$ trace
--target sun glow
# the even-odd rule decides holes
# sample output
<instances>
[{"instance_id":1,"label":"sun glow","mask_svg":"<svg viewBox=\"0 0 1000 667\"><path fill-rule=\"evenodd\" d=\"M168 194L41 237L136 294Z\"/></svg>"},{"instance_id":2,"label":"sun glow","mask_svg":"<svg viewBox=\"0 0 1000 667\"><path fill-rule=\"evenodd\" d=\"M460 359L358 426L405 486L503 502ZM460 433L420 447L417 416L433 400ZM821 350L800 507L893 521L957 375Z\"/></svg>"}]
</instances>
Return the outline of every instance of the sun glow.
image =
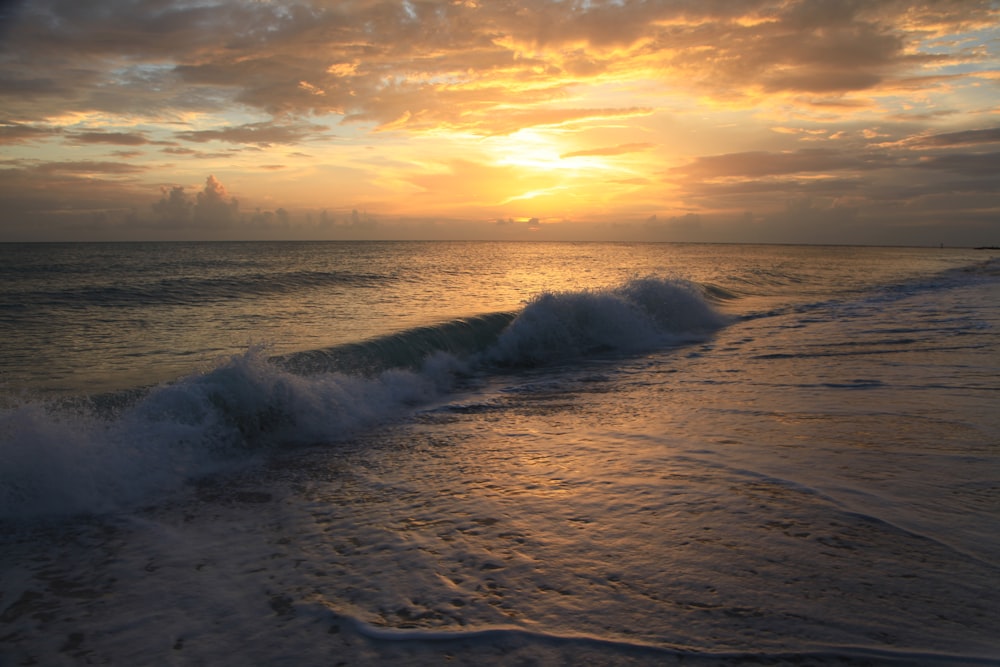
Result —
<instances>
[{"instance_id":1,"label":"sun glow","mask_svg":"<svg viewBox=\"0 0 1000 667\"><path fill-rule=\"evenodd\" d=\"M562 152L558 142L550 133L537 130L525 129L506 136L490 138L484 142L489 152L494 158L496 164L535 169L557 169L561 166L559 156Z\"/></svg>"},{"instance_id":2,"label":"sun glow","mask_svg":"<svg viewBox=\"0 0 1000 667\"><path fill-rule=\"evenodd\" d=\"M574 153L578 146L567 140L563 133L543 130L525 129L508 136L492 138L484 142L489 154L497 165L510 166L529 171L541 171L551 174L555 172L565 177L620 173L623 169L604 156Z\"/></svg>"},{"instance_id":3,"label":"sun glow","mask_svg":"<svg viewBox=\"0 0 1000 667\"><path fill-rule=\"evenodd\" d=\"M495 184L502 195L495 200L496 204L505 209L510 206L531 205L532 215L547 216L582 216L603 205L608 199L634 191L635 187L621 185L635 178L639 171L629 158L618 154L590 154L579 145L579 133L548 129L525 129L502 137L492 137L481 142L486 157L497 169L517 176L507 181Z\"/></svg>"}]
</instances>

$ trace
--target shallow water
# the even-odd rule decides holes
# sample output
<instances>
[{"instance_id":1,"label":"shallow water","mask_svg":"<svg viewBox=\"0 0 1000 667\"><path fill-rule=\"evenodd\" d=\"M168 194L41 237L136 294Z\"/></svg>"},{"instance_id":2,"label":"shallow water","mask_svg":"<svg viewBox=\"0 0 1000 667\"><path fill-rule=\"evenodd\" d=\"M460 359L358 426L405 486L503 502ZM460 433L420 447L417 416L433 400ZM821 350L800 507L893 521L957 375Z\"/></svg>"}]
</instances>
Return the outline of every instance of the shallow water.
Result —
<instances>
[{"instance_id":1,"label":"shallow water","mask_svg":"<svg viewBox=\"0 0 1000 667\"><path fill-rule=\"evenodd\" d=\"M246 256L285 254L270 265L308 285L268 279L279 296L260 296L261 286L197 306L186 325L199 341L213 339L215 312L257 312L273 345L163 387L122 394L96 413L66 398L71 381L101 375L65 348L45 353L73 370L46 375L5 362L32 397L10 396L3 417L4 568L0 580L0 656L46 664L339 664L389 663L607 664L997 664L1000 576L1000 420L995 409L1000 373L1000 278L996 262L974 251L663 245L361 244L368 254L354 266L323 265L321 272L378 275L385 285L316 286L303 269L354 244L205 245L233 265L265 273ZM166 316L181 296L124 305L86 305L83 319ZM200 349L133 357L150 377L177 368ZM358 364L408 346L419 351L399 370L362 372ZM9 330L43 326L43 318L7 307ZM267 359L273 355L313 362L307 375L293 375ZM99 354L147 345L124 334ZM50 313L73 323L71 306L53 297ZM97 383L103 390L128 388L128 372ZM297 306L314 317L287 316Z\"/></svg>"}]
</instances>

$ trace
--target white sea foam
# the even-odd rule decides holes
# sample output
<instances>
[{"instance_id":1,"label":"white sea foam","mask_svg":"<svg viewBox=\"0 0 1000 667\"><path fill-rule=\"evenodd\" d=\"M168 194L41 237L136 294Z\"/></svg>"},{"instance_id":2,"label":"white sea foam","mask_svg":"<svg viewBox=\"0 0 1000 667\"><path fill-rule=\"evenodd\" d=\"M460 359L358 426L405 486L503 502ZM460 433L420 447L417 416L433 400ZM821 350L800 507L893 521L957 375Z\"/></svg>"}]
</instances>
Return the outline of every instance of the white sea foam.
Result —
<instances>
[{"instance_id":1,"label":"white sea foam","mask_svg":"<svg viewBox=\"0 0 1000 667\"><path fill-rule=\"evenodd\" d=\"M303 377L279 369L255 348L207 373L154 388L141 399L110 415L98 415L95 408L59 406L50 402L24 401L0 412L0 446L4 455L0 471L0 518L20 518L48 514L113 511L153 496L190 479L251 458L256 452L277 446L337 442L368 426L398 417L411 407L431 399L448 386L456 361L439 355L430 359L422 372L391 370L370 379L333 373Z\"/></svg>"}]
</instances>

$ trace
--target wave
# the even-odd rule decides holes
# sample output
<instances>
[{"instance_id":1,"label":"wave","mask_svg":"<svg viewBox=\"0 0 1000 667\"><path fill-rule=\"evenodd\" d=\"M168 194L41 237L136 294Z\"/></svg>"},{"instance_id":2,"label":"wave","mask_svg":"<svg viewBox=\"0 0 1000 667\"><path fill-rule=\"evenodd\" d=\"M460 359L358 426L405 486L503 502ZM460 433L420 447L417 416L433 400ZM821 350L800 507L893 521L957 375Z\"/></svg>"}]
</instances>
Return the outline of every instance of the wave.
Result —
<instances>
[{"instance_id":1,"label":"wave","mask_svg":"<svg viewBox=\"0 0 1000 667\"><path fill-rule=\"evenodd\" d=\"M184 481L247 461L270 447L335 442L406 413L407 409L433 398L448 386L449 365L440 359L429 361L421 373L392 369L372 379L336 373L305 377L281 370L254 348L211 371L150 389L135 402L116 409L79 402L72 407L64 403L24 401L3 410L0 416L0 518L13 519L33 516L114 511L178 487Z\"/></svg>"},{"instance_id":2,"label":"wave","mask_svg":"<svg viewBox=\"0 0 1000 667\"><path fill-rule=\"evenodd\" d=\"M838 294L820 293L817 300L808 298L770 307L763 310L746 312L741 317L748 320L766 318L794 313L802 315L828 310L834 307L848 307L853 308L869 306L880 307L923 294L942 292L979 285L995 283L1000 275L1000 258L990 258L983 261L893 280L873 285L862 285L843 290ZM752 291L745 292L738 288L722 288L719 294L709 288L708 295L711 302L718 303L753 295ZM899 330L905 333L912 330Z\"/></svg>"},{"instance_id":3,"label":"wave","mask_svg":"<svg viewBox=\"0 0 1000 667\"><path fill-rule=\"evenodd\" d=\"M728 320L713 309L711 303L732 297L721 288L658 278L639 278L613 289L542 293L531 300L520 313L500 312L459 319L331 348L293 353L272 359L282 368L300 374L331 372L371 375L392 368L418 368L429 355L440 353L472 358L480 364L506 366L536 366L561 360L603 353L634 353L696 339L724 325Z\"/></svg>"},{"instance_id":4,"label":"wave","mask_svg":"<svg viewBox=\"0 0 1000 667\"><path fill-rule=\"evenodd\" d=\"M568 358L604 353L635 353L698 339L724 325L728 320L712 308L703 288L685 281L649 277L632 280L614 289L541 294L533 299L502 334L488 355L491 360L502 365L531 366Z\"/></svg>"},{"instance_id":5,"label":"wave","mask_svg":"<svg viewBox=\"0 0 1000 667\"><path fill-rule=\"evenodd\" d=\"M17 399L0 410L0 519L116 511L180 487L185 481L249 460L273 447L336 443L369 428L403 418L417 407L450 393L466 374L542 365L599 353L627 354L697 339L725 324L695 284L645 277L608 290L540 294L519 313L497 313L461 319L356 344L269 358L265 349L255 347L207 372L148 389L58 402Z\"/></svg>"},{"instance_id":6,"label":"wave","mask_svg":"<svg viewBox=\"0 0 1000 667\"><path fill-rule=\"evenodd\" d=\"M301 271L297 272L270 272L211 278L196 278L182 277L108 285L87 285L69 288L39 289L17 293L0 295L0 308L18 308L30 303L34 307L63 307L77 309L88 307L148 307L152 305L202 305L211 302L250 297L289 293L316 288L326 288L340 286L358 288L383 286L393 278L384 275L335 271Z\"/></svg>"},{"instance_id":7,"label":"wave","mask_svg":"<svg viewBox=\"0 0 1000 667\"><path fill-rule=\"evenodd\" d=\"M444 353L464 357L479 353L494 343L504 329L517 317L517 313L501 312L454 320L431 326L421 327L368 340L363 342L346 344L324 349L299 352L272 358L277 365L294 373L309 375L321 373L336 372L371 376L393 368L418 369L430 355Z\"/></svg>"}]
</instances>

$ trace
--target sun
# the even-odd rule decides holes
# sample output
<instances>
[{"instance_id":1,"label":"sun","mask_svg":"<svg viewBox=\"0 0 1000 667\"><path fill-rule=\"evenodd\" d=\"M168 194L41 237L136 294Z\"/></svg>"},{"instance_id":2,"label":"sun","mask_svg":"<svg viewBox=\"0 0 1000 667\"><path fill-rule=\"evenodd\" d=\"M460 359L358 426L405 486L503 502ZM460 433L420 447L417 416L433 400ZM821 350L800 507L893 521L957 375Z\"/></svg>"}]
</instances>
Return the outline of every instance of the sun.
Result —
<instances>
[{"instance_id":1,"label":"sun","mask_svg":"<svg viewBox=\"0 0 1000 667\"><path fill-rule=\"evenodd\" d=\"M633 159L614 154L588 153L577 143L578 133L549 128L526 128L508 135L489 137L480 141L479 146L483 159L507 177L491 185L496 197L490 200L494 205L507 212L527 211L529 216L569 218L588 215L597 210L606 208L609 202L619 197L628 197L635 189L635 185L621 185L633 182L642 175L640 165Z\"/></svg>"},{"instance_id":2,"label":"sun","mask_svg":"<svg viewBox=\"0 0 1000 667\"><path fill-rule=\"evenodd\" d=\"M570 175L575 173L580 174L613 169L606 161L594 158L564 158L574 148L562 133L533 129L524 129L509 135L498 137L492 137L484 141L484 147L497 165L507 165L519 168L550 173L557 171Z\"/></svg>"}]
</instances>

